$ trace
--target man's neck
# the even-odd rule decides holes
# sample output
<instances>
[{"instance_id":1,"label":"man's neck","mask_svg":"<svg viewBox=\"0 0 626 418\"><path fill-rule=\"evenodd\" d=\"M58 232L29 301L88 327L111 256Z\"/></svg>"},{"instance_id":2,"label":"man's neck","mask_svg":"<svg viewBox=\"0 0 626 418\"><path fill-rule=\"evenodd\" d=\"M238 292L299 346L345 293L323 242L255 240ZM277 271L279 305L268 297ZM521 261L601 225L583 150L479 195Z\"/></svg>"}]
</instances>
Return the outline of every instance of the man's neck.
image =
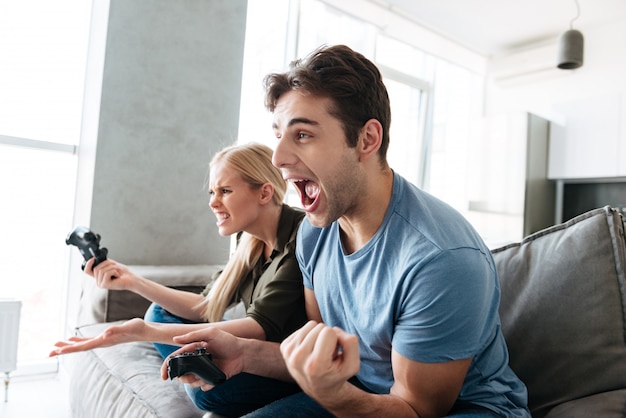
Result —
<instances>
[{"instance_id":1,"label":"man's neck","mask_svg":"<svg viewBox=\"0 0 626 418\"><path fill-rule=\"evenodd\" d=\"M393 187L393 171L390 169L386 169L378 175L370 184L364 196L360 200L360 204L351 211L340 218L338 221L340 228L341 239L344 250L347 254L351 254L362 248L375 234L381 226L390 203Z\"/></svg>"}]
</instances>

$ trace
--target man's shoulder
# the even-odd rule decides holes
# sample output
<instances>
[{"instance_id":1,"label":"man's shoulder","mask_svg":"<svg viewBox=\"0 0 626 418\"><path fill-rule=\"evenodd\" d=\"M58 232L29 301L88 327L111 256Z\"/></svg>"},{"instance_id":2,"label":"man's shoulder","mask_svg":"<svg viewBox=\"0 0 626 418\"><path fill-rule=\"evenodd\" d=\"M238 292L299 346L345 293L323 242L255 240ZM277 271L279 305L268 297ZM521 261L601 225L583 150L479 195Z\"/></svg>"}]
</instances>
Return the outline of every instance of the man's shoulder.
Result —
<instances>
[{"instance_id":1,"label":"man's shoulder","mask_svg":"<svg viewBox=\"0 0 626 418\"><path fill-rule=\"evenodd\" d=\"M305 254L305 258L310 258L312 254L318 251L321 246L331 238L335 238L333 234L333 228L336 228L336 221L329 226L322 228L313 226L306 217L302 221L298 232L296 249L300 253Z\"/></svg>"},{"instance_id":2,"label":"man's shoulder","mask_svg":"<svg viewBox=\"0 0 626 418\"><path fill-rule=\"evenodd\" d=\"M401 177L394 187L393 207L391 215L390 227L397 233L411 236L415 239L425 239L438 248L454 248L467 246L480 248L484 247L482 241L472 226L460 212L447 203L426 191L421 189Z\"/></svg>"}]
</instances>

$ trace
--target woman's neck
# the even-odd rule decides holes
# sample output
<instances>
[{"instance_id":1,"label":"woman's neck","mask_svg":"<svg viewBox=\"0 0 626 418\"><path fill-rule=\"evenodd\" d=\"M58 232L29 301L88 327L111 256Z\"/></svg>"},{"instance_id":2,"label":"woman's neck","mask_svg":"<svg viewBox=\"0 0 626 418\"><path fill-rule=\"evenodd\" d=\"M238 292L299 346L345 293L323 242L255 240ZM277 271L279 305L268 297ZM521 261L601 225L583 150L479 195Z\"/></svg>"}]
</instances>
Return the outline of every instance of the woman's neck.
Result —
<instances>
[{"instance_id":1,"label":"woman's neck","mask_svg":"<svg viewBox=\"0 0 626 418\"><path fill-rule=\"evenodd\" d=\"M271 255L275 247L277 239L278 227L282 210L282 205L268 205L261 213L255 225L259 226L253 231L246 231L253 235L264 243L264 253L265 259L268 259Z\"/></svg>"}]
</instances>

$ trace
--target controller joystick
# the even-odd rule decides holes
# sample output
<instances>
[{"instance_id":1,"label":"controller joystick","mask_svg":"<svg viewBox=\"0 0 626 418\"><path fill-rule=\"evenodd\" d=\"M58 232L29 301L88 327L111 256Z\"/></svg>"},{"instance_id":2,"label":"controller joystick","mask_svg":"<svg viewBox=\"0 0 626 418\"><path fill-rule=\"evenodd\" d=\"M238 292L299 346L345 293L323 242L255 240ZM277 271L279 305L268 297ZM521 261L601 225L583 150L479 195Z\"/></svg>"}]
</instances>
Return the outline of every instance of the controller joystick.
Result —
<instances>
[{"instance_id":1,"label":"controller joystick","mask_svg":"<svg viewBox=\"0 0 626 418\"><path fill-rule=\"evenodd\" d=\"M188 352L173 356L168 361L168 375L170 379L187 374L192 374L212 385L216 385L225 381L227 376L213 363L211 355L202 347L198 347L195 352Z\"/></svg>"},{"instance_id":2,"label":"controller joystick","mask_svg":"<svg viewBox=\"0 0 626 418\"><path fill-rule=\"evenodd\" d=\"M98 234L94 233L86 227L76 227L68 236L66 239L66 245L73 245L78 248L84 259L81 267L84 271L87 261L93 257L95 260L92 269L100 263L106 260L108 252L107 248L101 248L99 247L101 236Z\"/></svg>"}]
</instances>

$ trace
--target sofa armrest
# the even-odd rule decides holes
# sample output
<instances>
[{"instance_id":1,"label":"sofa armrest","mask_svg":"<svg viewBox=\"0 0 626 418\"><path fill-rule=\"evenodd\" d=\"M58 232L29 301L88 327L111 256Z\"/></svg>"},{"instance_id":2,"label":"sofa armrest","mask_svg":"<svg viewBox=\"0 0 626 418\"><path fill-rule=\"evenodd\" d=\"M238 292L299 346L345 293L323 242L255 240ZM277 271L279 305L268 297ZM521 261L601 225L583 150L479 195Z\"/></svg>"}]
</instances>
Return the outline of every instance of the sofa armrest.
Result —
<instances>
[{"instance_id":1,"label":"sofa armrest","mask_svg":"<svg viewBox=\"0 0 626 418\"><path fill-rule=\"evenodd\" d=\"M91 324L124 320L143 316L150 302L141 296L129 291L109 290L97 287L94 280L86 276L83 282L77 323L78 327ZM170 266L137 266L128 266L133 272L150 280L176 289L200 293L222 268L222 265L192 265Z\"/></svg>"}]
</instances>

